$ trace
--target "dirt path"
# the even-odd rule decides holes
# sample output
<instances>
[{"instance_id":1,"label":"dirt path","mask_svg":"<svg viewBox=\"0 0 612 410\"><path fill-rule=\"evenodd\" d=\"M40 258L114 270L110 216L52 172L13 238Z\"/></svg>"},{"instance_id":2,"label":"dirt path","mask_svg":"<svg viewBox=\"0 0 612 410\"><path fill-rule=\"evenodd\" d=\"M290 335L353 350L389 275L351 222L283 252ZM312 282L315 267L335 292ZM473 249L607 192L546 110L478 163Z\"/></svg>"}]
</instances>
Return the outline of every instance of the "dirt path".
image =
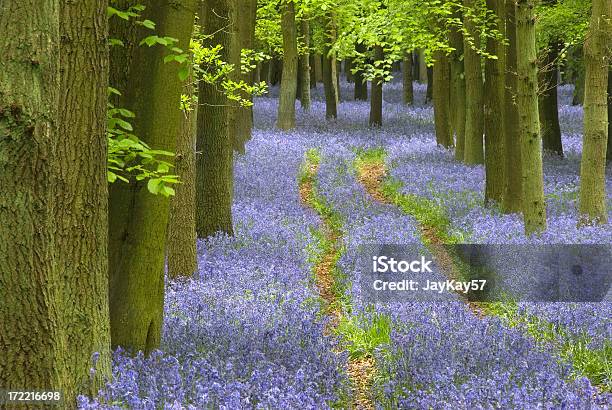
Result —
<instances>
[{"instance_id":1,"label":"dirt path","mask_svg":"<svg viewBox=\"0 0 612 410\"><path fill-rule=\"evenodd\" d=\"M325 304L326 314L331 318L326 332L332 334L345 313L334 290L334 277L333 272L340 255L342 239L342 232L334 226L324 214L317 212L323 221L321 229L327 244L314 268L315 278L318 291ZM353 409L374 410L371 391L375 371L375 363L372 357L349 359L346 371L350 381L352 394L349 408ZM299 190L301 201L312 209L317 211L314 187L314 183L318 170L318 164L307 164L306 177L300 184Z\"/></svg>"}]
</instances>

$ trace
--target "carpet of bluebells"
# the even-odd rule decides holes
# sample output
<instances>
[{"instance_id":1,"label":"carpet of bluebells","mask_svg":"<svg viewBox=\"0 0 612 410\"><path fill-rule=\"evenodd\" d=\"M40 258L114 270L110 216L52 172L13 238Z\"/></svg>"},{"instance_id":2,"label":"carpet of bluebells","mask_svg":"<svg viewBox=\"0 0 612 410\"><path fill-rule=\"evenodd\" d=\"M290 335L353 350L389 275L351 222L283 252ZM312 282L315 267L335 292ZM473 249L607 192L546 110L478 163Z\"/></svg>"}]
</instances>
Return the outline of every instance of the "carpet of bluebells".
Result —
<instances>
[{"instance_id":1,"label":"carpet of bluebells","mask_svg":"<svg viewBox=\"0 0 612 410\"><path fill-rule=\"evenodd\" d=\"M356 180L353 162L358 148L386 147L392 176L402 181L404 191L432 198L447 210L453 228L473 243L612 243L611 226L576 228L582 109L569 105L571 89L562 87L560 113L566 157L545 156L545 185L550 228L539 238L525 238L519 215L503 215L494 208L483 206L484 168L456 163L452 152L435 146L432 108L424 103L424 86L415 84L416 102L411 108L401 104L401 84L393 82L385 86L384 126L378 129L367 128L369 103L352 101L351 84L342 83L338 120L326 122L321 85L313 92L313 107L307 114L298 109L297 130L285 134L274 129L278 90L273 88L269 96L255 100L256 129L244 155L235 160L234 237L219 235L198 243L199 274L192 281L168 282L162 347L148 358L129 356L120 351L114 353L113 378L96 398L80 397L80 409L192 409L328 409L347 393L346 353L338 353L338 340L324 331L326 320L321 314L312 276L312 253L320 220L299 202L297 176L307 149L318 147L322 157L318 175L318 191L342 218L344 250L337 266L346 274L353 315L374 315L358 284L356 261L366 245L376 243L421 245L417 221L396 207L375 202ZM571 365L557 356L553 350L543 349L521 329L508 327L496 317L479 318L456 296L447 294L443 300L433 302L375 303L376 311L388 314L393 323L389 346L377 353L376 404L378 408L432 409L525 409L546 408L583 409L612 407L612 395L598 393L586 378L573 378ZM611 338L611 304L524 303L520 308L560 325L576 336L587 334L595 348ZM612 176L608 175L608 194L612 193Z\"/></svg>"}]
</instances>

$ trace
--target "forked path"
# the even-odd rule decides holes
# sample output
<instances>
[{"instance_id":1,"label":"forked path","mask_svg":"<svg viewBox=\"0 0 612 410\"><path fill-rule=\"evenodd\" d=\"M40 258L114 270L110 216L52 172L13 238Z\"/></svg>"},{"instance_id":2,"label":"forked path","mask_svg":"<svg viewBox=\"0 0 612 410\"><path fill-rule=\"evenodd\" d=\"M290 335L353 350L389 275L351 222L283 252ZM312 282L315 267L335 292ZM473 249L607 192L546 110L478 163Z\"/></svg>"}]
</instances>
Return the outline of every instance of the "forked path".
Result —
<instances>
[{"instance_id":1,"label":"forked path","mask_svg":"<svg viewBox=\"0 0 612 410\"><path fill-rule=\"evenodd\" d=\"M342 231L332 223L329 215L322 211L317 201L314 187L318 169L318 163L312 163L307 159L304 178L300 183L299 191L301 201L317 212L321 219L321 230L325 240L320 254L314 267L315 278L317 289L324 302L326 314L331 318L326 331L332 334L345 313L338 297L335 284L334 270L340 255L342 240ZM358 358L349 358L346 371L351 384L351 396L348 404L351 409L369 410L374 409L372 398L372 384L375 372L375 363L371 357L362 357Z\"/></svg>"}]
</instances>

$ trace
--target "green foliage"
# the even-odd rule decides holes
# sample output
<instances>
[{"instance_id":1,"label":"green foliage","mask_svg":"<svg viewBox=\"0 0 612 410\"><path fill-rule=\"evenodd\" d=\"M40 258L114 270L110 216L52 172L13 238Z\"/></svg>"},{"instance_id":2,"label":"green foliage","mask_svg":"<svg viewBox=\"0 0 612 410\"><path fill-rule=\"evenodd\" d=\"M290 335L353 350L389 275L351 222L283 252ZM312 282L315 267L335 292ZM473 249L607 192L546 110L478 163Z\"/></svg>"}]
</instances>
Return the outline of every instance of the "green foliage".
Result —
<instances>
[{"instance_id":1,"label":"green foliage","mask_svg":"<svg viewBox=\"0 0 612 410\"><path fill-rule=\"evenodd\" d=\"M152 149L132 133L133 128L129 121L135 114L127 109L114 107L109 101L107 112L107 128L108 146L107 177L109 184L119 180L125 182L148 181L147 186L151 193L166 196L174 195L174 190L170 185L179 182L177 176L169 174L169 170L173 167L171 163L162 159L166 157L171 158L175 154L165 151ZM120 95L119 91L109 86L109 94Z\"/></svg>"},{"instance_id":2,"label":"green foliage","mask_svg":"<svg viewBox=\"0 0 612 410\"><path fill-rule=\"evenodd\" d=\"M588 28L591 5L591 0L560 0L558 1L544 1L538 4L536 11L538 19L536 28L538 48L547 48L549 44L559 42L568 46L576 44L582 44Z\"/></svg>"},{"instance_id":3,"label":"green foliage","mask_svg":"<svg viewBox=\"0 0 612 410\"><path fill-rule=\"evenodd\" d=\"M344 315L338 324L336 331L342 338L343 347L347 349L350 358L373 357L377 350L385 350L390 343L390 338L392 327L392 322L390 317L386 314L375 312L375 309L368 309L368 313L361 313L356 316L352 316Z\"/></svg>"}]
</instances>

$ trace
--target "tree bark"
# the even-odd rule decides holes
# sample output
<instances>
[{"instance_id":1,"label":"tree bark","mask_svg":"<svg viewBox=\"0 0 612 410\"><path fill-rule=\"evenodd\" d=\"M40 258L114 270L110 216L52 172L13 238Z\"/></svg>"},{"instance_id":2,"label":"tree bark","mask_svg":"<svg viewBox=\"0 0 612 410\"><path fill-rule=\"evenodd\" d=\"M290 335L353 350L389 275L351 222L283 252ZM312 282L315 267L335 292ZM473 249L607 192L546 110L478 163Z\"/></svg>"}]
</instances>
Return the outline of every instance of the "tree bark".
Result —
<instances>
[{"instance_id":1,"label":"tree bark","mask_svg":"<svg viewBox=\"0 0 612 410\"><path fill-rule=\"evenodd\" d=\"M316 53L318 54L315 54L314 68L315 76L315 83L323 83L323 70L322 66L324 57L320 54Z\"/></svg>"},{"instance_id":2,"label":"tree bark","mask_svg":"<svg viewBox=\"0 0 612 410\"><path fill-rule=\"evenodd\" d=\"M502 200L502 210L506 213L516 213L522 209L522 189L520 136L518 132L518 108L516 103L517 91L517 48L516 25L516 9L514 1L506 1L506 33L509 43L506 47L506 52L505 99L504 108L505 154L504 162L505 174L504 194Z\"/></svg>"},{"instance_id":3,"label":"tree bark","mask_svg":"<svg viewBox=\"0 0 612 410\"><path fill-rule=\"evenodd\" d=\"M539 104L540 125L541 129L544 150L563 156L563 152L558 111L558 76L559 70L557 61L559 53L560 44L555 43L551 43L541 59L542 63L539 72L539 81L540 85Z\"/></svg>"},{"instance_id":4,"label":"tree bark","mask_svg":"<svg viewBox=\"0 0 612 410\"><path fill-rule=\"evenodd\" d=\"M437 144L446 147L453 147L453 141L451 133L450 110L450 70L448 58L444 51L435 51L435 62L433 68L433 92L434 114L434 121L436 133L436 140Z\"/></svg>"},{"instance_id":5,"label":"tree bark","mask_svg":"<svg viewBox=\"0 0 612 410\"><path fill-rule=\"evenodd\" d=\"M314 52L310 52L309 57L310 79L310 88L312 89L316 89L317 85L317 73L316 64L317 59L320 61L319 55L315 54Z\"/></svg>"},{"instance_id":6,"label":"tree bark","mask_svg":"<svg viewBox=\"0 0 612 410\"><path fill-rule=\"evenodd\" d=\"M368 97L368 93L367 82L364 81L363 74L363 70L359 69L354 74L354 99L357 100L367 101ZM356 52L363 55L366 51L366 46L362 43L356 43L355 48Z\"/></svg>"},{"instance_id":7,"label":"tree bark","mask_svg":"<svg viewBox=\"0 0 612 410\"><path fill-rule=\"evenodd\" d=\"M582 46L576 46L572 48L571 56L574 67L573 72L574 91L572 101L572 105L583 105L584 101L585 91L585 70L583 58L583 54L584 50Z\"/></svg>"},{"instance_id":8,"label":"tree bark","mask_svg":"<svg viewBox=\"0 0 612 410\"><path fill-rule=\"evenodd\" d=\"M419 82L422 83L428 83L430 77L428 75L428 69L425 57L425 53L423 49L419 49L418 51L419 69L420 76L419 77Z\"/></svg>"},{"instance_id":9,"label":"tree bark","mask_svg":"<svg viewBox=\"0 0 612 410\"><path fill-rule=\"evenodd\" d=\"M205 238L218 232L233 234L232 217L233 177L233 152L228 133L228 100L224 93L215 85L199 81L199 104L197 116L196 164L197 168L196 185L196 231L198 238ZM230 0L210 0L202 3L202 10L200 16L207 22L204 33L213 36L205 42L206 46L214 47L218 44L222 46L221 59L227 60L231 42L230 35L225 29L229 21L234 19Z\"/></svg>"},{"instance_id":10,"label":"tree bark","mask_svg":"<svg viewBox=\"0 0 612 410\"><path fill-rule=\"evenodd\" d=\"M382 76L377 76L372 80L369 122L369 126L382 126L382 113L383 91L383 82L384 80ZM373 46L374 54L374 61L378 61L382 62L384 58L383 49L380 45Z\"/></svg>"},{"instance_id":11,"label":"tree bark","mask_svg":"<svg viewBox=\"0 0 612 410\"><path fill-rule=\"evenodd\" d=\"M120 346L133 351L144 350L146 355L159 346L163 318L165 254L169 208L169 198L150 194L143 183L133 181L127 185L119 182L111 185L109 207L109 246L111 341L113 346ZM174 151L176 147L176 132L181 128L182 116L179 106L182 84L178 76L179 64L164 63L165 49L161 47L138 47L138 40L149 34L146 29L127 26L126 31L139 34L127 40L129 44L125 47L126 61L112 61L123 74L111 77L117 88L124 92L121 106L129 109L137 115L133 120L134 133L153 149ZM184 50L188 49L193 26L195 1L191 0L172 5L157 0L143 3L146 7L143 17L156 22L157 31L180 40L176 46ZM121 37L119 33L113 33L113 37Z\"/></svg>"},{"instance_id":12,"label":"tree bark","mask_svg":"<svg viewBox=\"0 0 612 410\"><path fill-rule=\"evenodd\" d=\"M518 97L519 128L521 143L522 175L523 185L523 212L526 236L546 230L546 212L543 188L542 151L542 143L540 135L537 88L537 67L535 17L534 9L536 0L518 0L516 13L517 25L517 47L519 51L517 55Z\"/></svg>"},{"instance_id":13,"label":"tree bark","mask_svg":"<svg viewBox=\"0 0 612 410\"><path fill-rule=\"evenodd\" d=\"M608 115L608 131L607 148L606 161L608 165L612 164L612 66L611 64L608 73L608 80L607 93L608 99L607 103Z\"/></svg>"},{"instance_id":14,"label":"tree bark","mask_svg":"<svg viewBox=\"0 0 612 410\"><path fill-rule=\"evenodd\" d=\"M485 120L485 172L486 176L485 191L485 203L494 202L501 203L504 191L505 177L505 168L501 166L505 157L504 146L505 141L504 124L505 79L506 59L504 46L500 41L494 38L487 38L487 52L498 59L486 59L485 64L484 110ZM505 38L505 0L486 0L487 7L496 17L496 28Z\"/></svg>"},{"instance_id":15,"label":"tree bark","mask_svg":"<svg viewBox=\"0 0 612 410\"><path fill-rule=\"evenodd\" d=\"M295 105L297 85L298 64L297 45L297 34L295 20L295 5L293 1L283 0L281 7L281 24L283 40L283 69L279 99L278 112L277 127L282 130L286 131L295 128Z\"/></svg>"},{"instance_id":16,"label":"tree bark","mask_svg":"<svg viewBox=\"0 0 612 410\"><path fill-rule=\"evenodd\" d=\"M466 115L464 159L467 164L484 164L484 158L483 139L484 127L484 112L483 108L484 100L484 95L481 58L470 43L470 39L466 37L464 40L464 60L466 91ZM464 17L464 24L467 31L471 37L475 47L480 47L480 33L478 33L475 23L469 17ZM474 9L476 6L475 0L464 0L464 7Z\"/></svg>"},{"instance_id":17,"label":"tree bark","mask_svg":"<svg viewBox=\"0 0 612 410\"><path fill-rule=\"evenodd\" d=\"M581 223L592 223L603 224L607 223L605 163L608 135L608 121L607 90L608 82L611 32L612 4L609 0L593 0L592 13L584 46L585 74L584 123L583 150L581 163L580 180L579 208Z\"/></svg>"},{"instance_id":18,"label":"tree bark","mask_svg":"<svg viewBox=\"0 0 612 410\"><path fill-rule=\"evenodd\" d=\"M427 66L426 71L427 82L426 95L425 103L427 104L433 100L434 79L433 72L433 66Z\"/></svg>"},{"instance_id":19,"label":"tree bark","mask_svg":"<svg viewBox=\"0 0 612 410\"><path fill-rule=\"evenodd\" d=\"M184 111L180 131L177 140L174 172L178 175L181 182L175 188L175 194L170 203L170 214L168 226L168 243L167 250L168 276L175 279L181 277L191 277L197 269L196 232L196 156L197 103L191 109ZM185 94L191 97L195 96L195 88L193 84L193 78L191 74L184 87Z\"/></svg>"},{"instance_id":20,"label":"tree bark","mask_svg":"<svg viewBox=\"0 0 612 410\"><path fill-rule=\"evenodd\" d=\"M449 38L450 46L455 49L450 55L451 94L451 111L452 133L451 138L455 136L455 159L461 161L464 159L465 135L466 115L466 96L463 55L464 51L463 42L463 35L459 29L451 27L449 34ZM460 19L462 14L456 10L454 17Z\"/></svg>"},{"instance_id":21,"label":"tree bark","mask_svg":"<svg viewBox=\"0 0 612 410\"><path fill-rule=\"evenodd\" d=\"M53 184L62 177L57 174L56 141L60 139L57 114L59 99L59 26L60 2L51 0L27 1L8 0L2 3L0 17L0 45L3 55L0 61L0 185L2 189L0 196L0 316L0 386L9 390L23 390L32 386L46 390L63 390L67 400L72 404L76 395L75 386L80 375L70 373L71 360L66 331L68 324L64 316L62 274L55 264L55 201Z\"/></svg>"},{"instance_id":22,"label":"tree bark","mask_svg":"<svg viewBox=\"0 0 612 410\"><path fill-rule=\"evenodd\" d=\"M238 10L236 33L238 47L236 53L239 57L242 49L253 49L255 40L255 29L257 5L257 0L247 0L240 2L241 6L236 8ZM233 144L235 150L241 153L245 153L245 143L251 139L251 134L253 126L253 106L239 107L236 110L236 117ZM239 79L250 85L254 84L256 77L256 70L246 73L240 73ZM252 95L243 95L243 98L253 101ZM236 67L239 67L240 61Z\"/></svg>"},{"instance_id":23,"label":"tree bark","mask_svg":"<svg viewBox=\"0 0 612 410\"><path fill-rule=\"evenodd\" d=\"M310 44L310 28L309 21L306 16L303 16L301 22L301 30L306 51L300 58L301 81L301 94L300 96L301 106L304 111L310 111L311 101L310 91L311 87L310 68L310 50L309 52Z\"/></svg>"},{"instance_id":24,"label":"tree bark","mask_svg":"<svg viewBox=\"0 0 612 410\"><path fill-rule=\"evenodd\" d=\"M336 89L334 85L335 81L335 59L331 53L330 45L327 41L333 42L334 38L333 27L333 23L330 16L326 16L324 20L324 27L327 32L328 39L326 41L323 47L322 72L326 106L326 119L333 119L337 118L337 100Z\"/></svg>"},{"instance_id":25,"label":"tree bark","mask_svg":"<svg viewBox=\"0 0 612 410\"><path fill-rule=\"evenodd\" d=\"M412 52L406 52L404 55L402 71L403 75L403 103L407 105L412 105L414 101L413 82L413 59Z\"/></svg>"}]
</instances>

